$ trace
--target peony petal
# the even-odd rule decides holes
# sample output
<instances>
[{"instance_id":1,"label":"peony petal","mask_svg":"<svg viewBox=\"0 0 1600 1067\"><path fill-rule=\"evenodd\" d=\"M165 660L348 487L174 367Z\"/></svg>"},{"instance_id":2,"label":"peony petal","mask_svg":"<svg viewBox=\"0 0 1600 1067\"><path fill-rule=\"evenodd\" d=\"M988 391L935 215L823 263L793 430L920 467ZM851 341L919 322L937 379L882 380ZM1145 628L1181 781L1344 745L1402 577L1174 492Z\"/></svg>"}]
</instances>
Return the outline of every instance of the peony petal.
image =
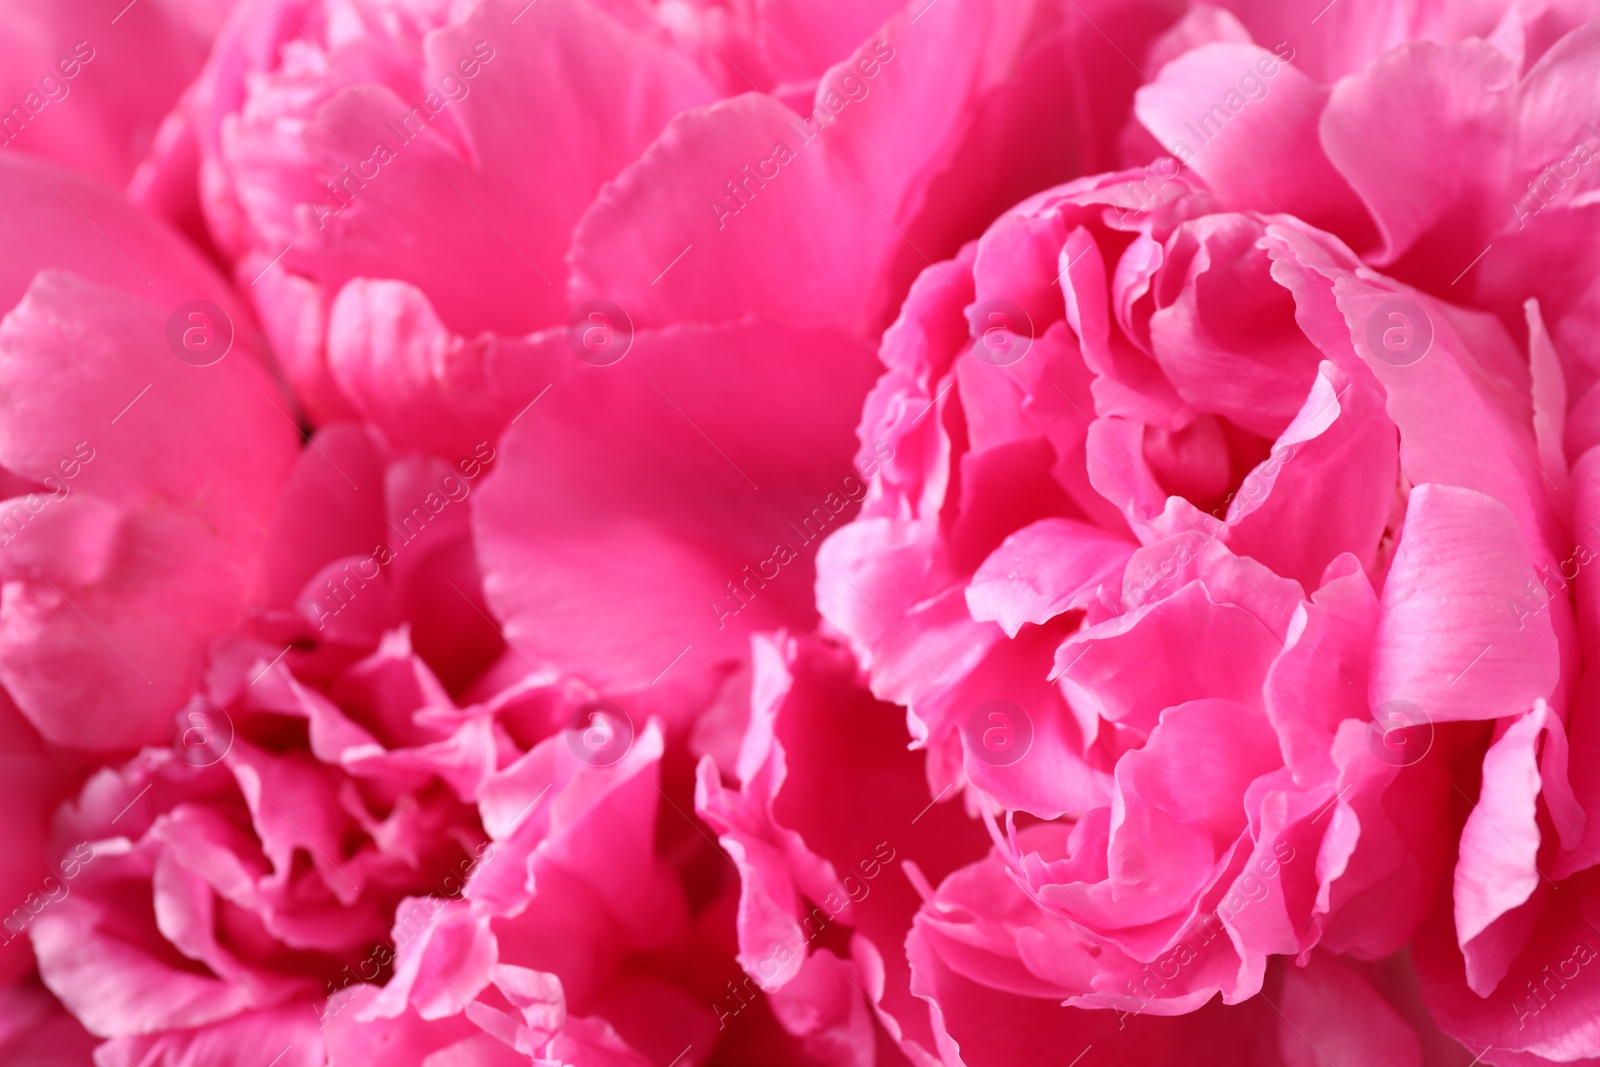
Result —
<instances>
[{"instance_id":1,"label":"peony petal","mask_svg":"<svg viewBox=\"0 0 1600 1067\"><path fill-rule=\"evenodd\" d=\"M811 619L810 545L866 490L849 466L851 409L836 398L863 395L871 369L861 346L832 334L753 323L711 328L678 327L658 334L641 334L623 362L607 368L579 367L524 417L501 442L506 453L473 502L475 535L484 563L486 593L512 644L531 657L548 657L608 688L645 687L684 654L693 656L687 669L742 655L751 629Z\"/></svg>"},{"instance_id":2,"label":"peony petal","mask_svg":"<svg viewBox=\"0 0 1600 1067\"><path fill-rule=\"evenodd\" d=\"M112 749L165 740L168 716L189 697L197 676L201 649L234 624L241 608L258 594L263 526L295 455L295 434L268 378L244 351L211 366L191 366L173 357L163 336L167 316L153 306L66 274L48 270L0 326L0 464L80 498L31 530L32 504L9 511L8 545L0 549L11 585L0 619L0 676L42 734L58 743ZM176 616L169 607L180 589L188 607ZM206 455L203 467L186 457Z\"/></svg>"},{"instance_id":3,"label":"peony petal","mask_svg":"<svg viewBox=\"0 0 1600 1067\"><path fill-rule=\"evenodd\" d=\"M1432 484L1413 489L1400 542L1383 591L1370 690L1371 706L1379 708L1392 699L1412 702L1434 723L1513 716L1532 708L1535 700L1552 696L1558 677L1558 654L1549 612L1526 591L1540 589L1524 543L1507 509L1497 501L1473 490Z\"/></svg>"},{"instance_id":4,"label":"peony petal","mask_svg":"<svg viewBox=\"0 0 1600 1067\"><path fill-rule=\"evenodd\" d=\"M1206 43L1164 65L1154 82L1137 91L1135 110L1140 120L1177 160L1193 168L1226 208L1293 215L1312 226L1339 234L1354 248L1370 244L1371 224L1354 192L1329 161L1318 139L1318 125L1329 91L1265 48L1246 43Z\"/></svg>"}]
</instances>

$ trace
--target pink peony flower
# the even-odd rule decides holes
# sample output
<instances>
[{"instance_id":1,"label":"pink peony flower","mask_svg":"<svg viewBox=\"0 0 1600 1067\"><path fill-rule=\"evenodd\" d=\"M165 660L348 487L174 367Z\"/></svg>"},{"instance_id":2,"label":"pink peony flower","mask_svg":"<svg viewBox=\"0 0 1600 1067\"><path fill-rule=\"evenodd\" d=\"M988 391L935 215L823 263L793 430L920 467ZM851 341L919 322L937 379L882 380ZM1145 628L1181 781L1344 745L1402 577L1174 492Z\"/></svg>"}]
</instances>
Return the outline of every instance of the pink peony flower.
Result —
<instances>
[{"instance_id":1,"label":"pink peony flower","mask_svg":"<svg viewBox=\"0 0 1600 1067\"><path fill-rule=\"evenodd\" d=\"M241 1044L305 1062L361 1062L374 1043L419 1063L434 1054L615 1062L806 1059L764 1004L724 1039L710 1005L730 982L731 869L689 877L711 840L693 825L659 834L657 797L687 809L685 743L723 751L743 718L747 634L764 625L814 625L808 547L784 557L788 582L726 634L738 597L717 610L694 577L740 571L771 548L752 514L705 535L760 477L768 525L820 498L832 521L861 494L848 469L848 430L871 375L870 344L906 280L902 226L937 250L1022 190L1104 156L1126 112L1131 75L1109 74L1113 92L1066 96L1053 60L1083 55L1108 70L1119 39L1141 41L1170 20L1170 12L1108 9L1113 39L1088 22L1042 12L1032 26L995 6L963 0L927 17L905 10L863 44L849 21L823 39L779 9L716 30L772 93L748 97L769 121L814 92L789 187L822 205L850 202L853 219L880 218L857 179L893 210L879 228L868 300L812 314L782 300L702 308L693 285L621 322L620 369L589 345L581 284L561 266L583 214L613 243L649 175L620 179L615 204L596 194L626 167L721 168L680 146L717 128L718 153L743 152L745 114L695 110L727 94L737 61L686 37L680 17L567 3L526 11L503 4L408 9L245 3L235 9L144 188L178 195L192 135L211 235L256 305L302 406L322 428L293 468L236 472L249 501L225 501L213 524L259 535L234 546L239 582L219 590L232 616L220 627L200 611L191 646L160 638L188 674L151 704L179 714L174 729L96 737L105 751L152 746L97 773L58 819L52 857L79 865L71 893L30 928L44 981L103 1044L99 1058L205 1061ZM655 589L656 628L617 644L594 621L639 602L597 551L603 530L636 528L640 490L678 494L680 503L652 509L637 572L682 576ZM849 221L790 267L756 284L775 295L821 263L853 254ZM1074 145L1026 162L1026 121L1083 114ZM838 164L888 132L914 148L888 177ZM427 110L395 111L405 155L369 150L369 120L410 99ZM753 244L705 249L714 276L744 277ZM548 460L581 458L607 475L584 483ZM771 196L745 220L745 239L772 244L752 217L785 210ZM552 495L546 480L568 511L562 523L527 511ZM605 749L622 732L620 761L594 764L589 740ZM459 193L461 215L440 217L433 192ZM547 130L531 156L516 114ZM498 441L504 428L559 386L533 417ZM228 403L203 402L207 417L239 421ZM699 659L655 687L699 639ZM788 453L752 457L778 430ZM568 576L544 562L590 553ZM944 80L952 61L973 72L965 85ZM850 13L867 32L889 14ZM676 783L662 780L664 758L676 751ZM627 471L653 452L666 466ZM72 693L67 709L100 716Z\"/></svg>"},{"instance_id":2,"label":"pink peony flower","mask_svg":"<svg viewBox=\"0 0 1600 1067\"><path fill-rule=\"evenodd\" d=\"M779 4L739 8L591 4L585 0L414 5L403 15L371 5L253 2L236 7L187 108L200 149L203 198L212 229L252 296L298 395L314 420L361 416L395 441L448 452L501 430L552 381L545 367L567 345L594 363L622 358L636 331L687 321L730 322L751 314L873 340L928 249L941 255L1020 195L1109 157L1134 79L1115 57L1119 42L1135 48L1172 19L1166 10L1108 3L1091 22L1044 7L1033 17L980 0L915 11L870 3L804 13ZM1035 122L1061 124L1071 139L1040 155L1026 131ZM1086 62L1100 84L1064 84L1066 62ZM864 264L870 280L846 276L832 265ZM832 219L820 229L793 219Z\"/></svg>"},{"instance_id":3,"label":"pink peony flower","mask_svg":"<svg viewBox=\"0 0 1600 1067\"><path fill-rule=\"evenodd\" d=\"M781 787L804 772L753 718L734 798L702 767L702 807L746 864L742 963L779 997L807 1003L787 1022L811 1040L840 1041L855 983L904 1052L933 1062L1013 1062L1070 1043L1192 1041L1219 996L1225 1006L1265 1001L1292 1027L1271 1053L1217 1045L1223 1062L1299 1062L1332 1041L1362 1062L1416 1062L1436 1040L1395 957L1424 924L1451 923L1435 903L1454 865L1454 931L1423 967L1428 997L1446 1030L1491 1047L1485 1062L1592 1055L1575 1003L1511 1037L1555 1003L1553 981L1536 988L1541 954L1565 989L1584 964L1570 911L1550 912L1536 864L1542 841L1552 872L1583 871L1584 781L1561 726L1573 712L1582 601L1566 594L1583 559L1571 514L1563 370L1588 352L1582 266L1503 270L1466 293L1449 292L1476 261L1461 246L1527 225L1528 206L1494 199L1528 178L1548 192L1542 160L1565 160L1546 226L1574 225L1581 109L1555 106L1535 82L1545 74L1582 80L1588 28L1544 42L1542 68L1474 83L1507 99L1500 124L1475 136L1527 146L1498 185L1403 216L1346 119L1448 99L1440 67L1450 56L1500 63L1481 41L1407 45L1328 89L1222 17L1197 15L1154 49L1186 45L1138 95L1136 114L1173 156L1029 198L953 260L930 267L883 341L886 373L866 403L857 468L873 476L859 517L823 545L817 589L826 628L848 642L876 697L905 706L913 746L926 750L927 802L960 792L994 847L942 881L913 873L924 900L914 920L858 930L847 953L808 947L797 925L845 855ZM876 959L905 941L911 989L928 1002L931 1029L890 1009ZM1533 996L1513 1014L1479 999L1494 993L1509 967ZM1352 1035L1330 1018L1297 1017L1328 996L1361 1019ZM927 853L948 870L952 837ZM997 1024L997 1008L1035 1021Z\"/></svg>"},{"instance_id":4,"label":"pink peony flower","mask_svg":"<svg viewBox=\"0 0 1600 1067\"><path fill-rule=\"evenodd\" d=\"M1372 731L1372 711L1424 705L1434 721L1509 711L1535 695L1540 659L1555 654L1552 620L1485 654L1454 715L1442 703L1450 676L1431 664L1462 650L1416 645L1417 583L1450 579L1436 560L1423 574L1403 532L1467 521L1502 532L1507 562L1532 570L1512 511L1481 490L1453 486L1396 448L1416 423L1400 406L1421 380L1354 329L1395 301L1433 327L1426 374L1507 362L1512 342L1488 315L1459 311L1371 274L1337 242L1280 217L1215 212L1211 193L1175 173L1142 211L1131 200L1145 190L1125 173L1082 181L1026 202L944 270L961 288L925 274L884 344L887 372L867 404L860 463L883 441L893 451L856 519L822 548L818 596L826 619L849 638L879 697L906 704L936 791L969 784L996 837L995 863L1034 909L1046 953L1008 951L1067 1002L1135 1014L1192 1012L1217 993L1233 1004L1260 992L1271 955L1307 957L1320 945L1374 959L1400 950L1426 910L1448 844L1436 831L1448 787L1431 763L1404 768ZM1502 458L1500 489L1538 531L1520 473ZM1501 398L1472 402L1449 396L1479 421ZM1157 672L1148 664L1174 646L1186 653ZM1384 898L1381 916L1361 902Z\"/></svg>"},{"instance_id":5,"label":"pink peony flower","mask_svg":"<svg viewBox=\"0 0 1600 1067\"><path fill-rule=\"evenodd\" d=\"M1402 474L1415 486L1384 596L1373 657L1390 681L1370 694L1381 721L1386 697L1408 700L1400 720L1494 719L1457 761L1443 825L1452 829L1450 890L1435 905L1417 941L1416 957L1429 1007L1442 1026L1488 1063L1563 1063L1599 1055L1580 978L1596 936L1586 912L1585 874L1592 865L1588 696L1583 663L1591 644L1585 567L1595 553L1585 511L1586 401L1594 376L1592 269L1585 242L1572 239L1591 225L1589 162L1599 148L1586 99L1596 62L1596 32L1582 12L1513 7L1487 41L1404 45L1341 81L1306 115L1339 181L1322 185L1324 205L1353 189L1376 226L1365 257L1386 272L1453 301L1485 309L1527 355L1508 351L1476 373L1503 401L1458 414L1449 400L1471 394L1459 381L1440 399L1424 378L1439 349L1439 320L1381 307L1385 329L1364 325L1334 288L1351 331L1403 351L1389 358L1418 388L1386 382L1386 407L1400 429ZM1242 186L1226 192L1229 160L1282 156L1294 128L1263 109L1192 163L1233 207L1252 207ZM1482 500L1435 490L1425 482L1487 494L1516 522L1462 521ZM1176 93L1163 97L1159 83L1141 103L1141 114L1175 131ZM1506 435L1462 440L1463 419L1496 414ZM1223 71L1215 53L1201 65L1198 52L1179 62L1217 86ZM1440 158L1471 159L1472 179L1442 177ZM1492 657L1508 649L1517 653L1497 668Z\"/></svg>"},{"instance_id":6,"label":"pink peony flower","mask_svg":"<svg viewBox=\"0 0 1600 1067\"><path fill-rule=\"evenodd\" d=\"M295 456L295 430L251 330L249 315L208 266L168 228L133 210L100 184L50 164L11 155L0 161L0 184L15 212L0 264L0 379L0 464L6 489L0 502L0 666L5 822L0 881L1 1048L8 1063L84 1062L93 1039L29 976L36 966L29 938L71 895L82 856L64 856L48 843L52 812L103 754L166 742L179 731L172 716L194 691L206 643L234 627L261 580L263 523Z\"/></svg>"},{"instance_id":7,"label":"pink peony flower","mask_svg":"<svg viewBox=\"0 0 1600 1067\"><path fill-rule=\"evenodd\" d=\"M71 889L30 924L43 981L101 1039L99 1061L219 1063L226 1050L248 1045L263 1063L365 1065L380 1047L387 1063L439 1063L430 1056L474 1056L487 1063L648 1064L693 1042L703 1049L683 1062L707 1063L713 1016L702 988L719 972L712 964L685 971L684 960L716 950L717 893L690 900L684 872L713 850L689 825L658 833L664 742L659 718L633 718L592 688L506 652L480 600L465 507L497 456L489 444L451 465L419 453L392 453L359 427L341 424L322 430L301 455L270 523L265 604L245 629L211 646L204 683L180 716L186 727L169 749L153 748L95 775L56 820L53 849Z\"/></svg>"}]
</instances>

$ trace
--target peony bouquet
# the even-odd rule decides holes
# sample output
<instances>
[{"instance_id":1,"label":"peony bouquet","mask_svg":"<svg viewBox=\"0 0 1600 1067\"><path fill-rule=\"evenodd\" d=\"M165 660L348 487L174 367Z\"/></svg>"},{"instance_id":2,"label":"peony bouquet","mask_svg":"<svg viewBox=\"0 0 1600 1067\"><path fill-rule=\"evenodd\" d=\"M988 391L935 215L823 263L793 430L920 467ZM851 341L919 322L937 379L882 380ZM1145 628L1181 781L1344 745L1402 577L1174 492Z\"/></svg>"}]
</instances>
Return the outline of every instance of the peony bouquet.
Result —
<instances>
[{"instance_id":1,"label":"peony bouquet","mask_svg":"<svg viewBox=\"0 0 1600 1067\"><path fill-rule=\"evenodd\" d=\"M0 1065L26 1067L1548 1067L1600 1063L1600 1L1569 0L0 0Z\"/></svg>"}]
</instances>

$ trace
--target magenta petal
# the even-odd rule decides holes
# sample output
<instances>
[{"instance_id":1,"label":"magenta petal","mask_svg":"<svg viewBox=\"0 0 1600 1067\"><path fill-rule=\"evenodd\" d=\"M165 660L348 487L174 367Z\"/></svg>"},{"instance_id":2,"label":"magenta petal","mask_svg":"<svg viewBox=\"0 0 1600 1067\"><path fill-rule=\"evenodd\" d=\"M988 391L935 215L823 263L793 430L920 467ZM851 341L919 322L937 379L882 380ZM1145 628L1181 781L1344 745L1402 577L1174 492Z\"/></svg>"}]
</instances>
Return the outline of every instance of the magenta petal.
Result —
<instances>
[{"instance_id":1,"label":"magenta petal","mask_svg":"<svg viewBox=\"0 0 1600 1067\"><path fill-rule=\"evenodd\" d=\"M622 362L604 368L574 364L565 378L519 420L500 444L505 454L474 500L474 526L490 604L506 625L506 637L530 659L549 658L610 688L645 687L684 654L694 657L680 669L701 670L719 660L743 656L751 630L812 620L811 555L818 535L831 531L866 490L850 465L852 409L834 398L863 395L873 367L860 345L836 334L751 323L708 328L686 327L640 334Z\"/></svg>"},{"instance_id":2,"label":"magenta petal","mask_svg":"<svg viewBox=\"0 0 1600 1067\"><path fill-rule=\"evenodd\" d=\"M1116 582L1133 547L1129 542L1107 535L1096 527L1066 519L1044 519L1012 534L979 568L966 592L968 606L977 621L998 621L1009 637L1015 637L1024 623L1041 624L1067 610L1080 606L1106 582Z\"/></svg>"},{"instance_id":3,"label":"magenta petal","mask_svg":"<svg viewBox=\"0 0 1600 1067\"><path fill-rule=\"evenodd\" d=\"M212 367L189 366L168 350L164 336L168 312L64 273L42 272L24 301L0 324L0 372L5 398L0 420L0 460L9 469L73 495L30 529L27 519L50 504L44 496L11 501L14 536L0 553L0 567L15 584L0 615L0 674L24 711L46 737L65 745L117 748L166 740L169 715L188 699L197 677L200 651L232 626L260 583L262 528L295 455L296 435L272 383L247 351L236 351ZM184 613L170 611L174 594L188 598ZM206 454L205 471L183 457Z\"/></svg>"},{"instance_id":4,"label":"magenta petal","mask_svg":"<svg viewBox=\"0 0 1600 1067\"><path fill-rule=\"evenodd\" d=\"M1162 68L1155 81L1136 93L1136 111L1141 121L1179 161L1190 165L1228 208L1294 215L1319 228L1346 236L1347 243L1360 247L1359 237L1372 231L1363 206L1324 153L1318 137L1318 125L1329 91L1264 47L1242 43L1214 43L1188 51Z\"/></svg>"}]
</instances>

